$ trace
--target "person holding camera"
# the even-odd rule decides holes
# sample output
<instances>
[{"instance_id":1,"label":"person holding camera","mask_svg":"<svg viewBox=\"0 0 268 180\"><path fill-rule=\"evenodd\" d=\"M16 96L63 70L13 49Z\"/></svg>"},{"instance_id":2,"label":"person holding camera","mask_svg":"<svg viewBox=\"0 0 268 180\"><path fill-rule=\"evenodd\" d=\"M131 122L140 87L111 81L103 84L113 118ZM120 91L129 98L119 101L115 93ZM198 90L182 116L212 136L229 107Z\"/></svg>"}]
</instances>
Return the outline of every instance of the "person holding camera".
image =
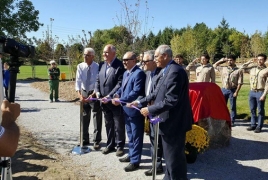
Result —
<instances>
[{"instance_id":1,"label":"person holding camera","mask_svg":"<svg viewBox=\"0 0 268 180\"><path fill-rule=\"evenodd\" d=\"M19 136L20 134L19 129L15 121L20 114L20 105L16 103L10 103L6 100L4 100L1 106L2 114L2 122L0 128L0 157L12 157L16 151L18 144Z\"/></svg>"},{"instance_id":2,"label":"person holding camera","mask_svg":"<svg viewBox=\"0 0 268 180\"><path fill-rule=\"evenodd\" d=\"M58 92L59 86L59 82L60 70L57 66L55 61L53 60L51 61L50 62L51 66L48 70L49 78L50 94L50 103L54 102L53 101L53 90L54 92L54 96L55 102L59 102L58 97L59 97Z\"/></svg>"}]
</instances>

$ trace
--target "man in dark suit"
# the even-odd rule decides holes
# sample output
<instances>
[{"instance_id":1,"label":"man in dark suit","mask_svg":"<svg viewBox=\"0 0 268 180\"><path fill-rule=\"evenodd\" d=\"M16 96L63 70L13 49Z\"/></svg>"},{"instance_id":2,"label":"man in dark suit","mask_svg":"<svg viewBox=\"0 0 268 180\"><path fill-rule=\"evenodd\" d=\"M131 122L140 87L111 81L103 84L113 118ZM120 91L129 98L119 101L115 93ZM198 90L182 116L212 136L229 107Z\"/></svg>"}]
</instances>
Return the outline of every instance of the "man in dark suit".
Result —
<instances>
[{"instance_id":1,"label":"man in dark suit","mask_svg":"<svg viewBox=\"0 0 268 180\"><path fill-rule=\"evenodd\" d=\"M107 99L111 99L114 94L121 86L124 71L125 71L122 61L116 58L116 50L115 46L109 44L104 47L103 53L103 57L105 62L101 66L99 74L96 81L95 88L95 92L98 98L102 98L101 106L103 110L105 121L106 130L107 136L107 143L106 147L102 152L103 154L107 154L115 151L115 147L117 147L116 155L121 157L124 153L125 139L125 124L123 114L123 110L121 106L116 106L111 103L112 102Z\"/></svg>"},{"instance_id":2,"label":"man in dark suit","mask_svg":"<svg viewBox=\"0 0 268 180\"><path fill-rule=\"evenodd\" d=\"M155 51L153 50L148 51L144 52L144 54L142 62L143 68L146 72L145 91L145 95L147 96L151 93L152 93L155 88L157 83L159 79L158 75L161 69L159 66L158 68L154 60L154 55ZM157 158L156 174L160 174L163 173L163 169L162 162L163 151L161 137L158 138ZM153 157L154 151L154 136L155 132L154 131L154 127L152 123L150 123L149 128L150 132L149 134L151 146L151 157ZM152 176L152 169L145 171L145 175L148 176ZM150 105L150 104L151 103L147 104Z\"/></svg>"},{"instance_id":3,"label":"man in dark suit","mask_svg":"<svg viewBox=\"0 0 268 180\"><path fill-rule=\"evenodd\" d=\"M137 58L134 52L127 52L123 57L123 62L124 66L127 71L124 73L122 86L116 93L113 100L113 104L117 105L121 104L117 101L120 101L123 106L127 134L129 139L129 151L128 156L120 159L119 158L120 162L131 162L123 169L127 172L137 170L139 166L141 159L143 142L144 126L144 118L138 110L126 107L124 102L131 102L139 98L144 96L144 92L145 80L146 77L144 72L136 65L137 61Z\"/></svg>"},{"instance_id":4,"label":"man in dark suit","mask_svg":"<svg viewBox=\"0 0 268 180\"><path fill-rule=\"evenodd\" d=\"M149 115L158 116L161 120L159 124L159 131L162 141L164 156L166 164L166 170L164 180L173 180L178 179L182 180L187 179L187 166L185 154L185 144L186 132L191 129L191 126L193 122L192 110L190 104L189 97L188 78L186 72L177 63L172 60L172 51L170 47L166 45L160 45L155 52L155 62L157 63L157 67L163 68L159 74L160 79L154 92L139 101L137 101L130 104L135 105L141 104L144 108L140 111L145 117ZM151 101L155 102L151 106L145 107Z\"/></svg>"}]
</instances>

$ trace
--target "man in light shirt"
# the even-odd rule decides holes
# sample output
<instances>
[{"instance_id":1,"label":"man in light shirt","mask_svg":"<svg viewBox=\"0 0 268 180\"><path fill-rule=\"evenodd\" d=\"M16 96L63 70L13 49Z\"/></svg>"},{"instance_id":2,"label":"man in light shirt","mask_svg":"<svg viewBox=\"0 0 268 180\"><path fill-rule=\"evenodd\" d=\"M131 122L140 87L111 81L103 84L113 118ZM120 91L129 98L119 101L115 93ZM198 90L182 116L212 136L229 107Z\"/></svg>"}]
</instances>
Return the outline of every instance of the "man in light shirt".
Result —
<instances>
[{"instance_id":1,"label":"man in light shirt","mask_svg":"<svg viewBox=\"0 0 268 180\"><path fill-rule=\"evenodd\" d=\"M250 75L250 85L251 89L249 95L249 101L251 116L251 123L250 127L247 128L248 131L253 131L253 129L255 133L260 133L263 126L263 124L265 116L265 101L268 90L268 69L265 64L267 57L265 54L259 54L257 57L257 64L253 64L254 62L254 58L249 61L243 64L241 68L244 69L245 73L249 73ZM258 112L258 116L257 117L256 111Z\"/></svg>"},{"instance_id":2,"label":"man in light shirt","mask_svg":"<svg viewBox=\"0 0 268 180\"><path fill-rule=\"evenodd\" d=\"M96 80L97 77L99 72L99 66L94 60L95 53L94 49L90 48L86 48L85 47L83 57L84 55L84 62L81 63L77 65L76 79L75 88L78 94L78 96L81 102L83 102L83 146L88 146L90 142L89 137L89 132L88 132L91 116L91 110L93 113L93 122L94 126L93 139L94 143L93 148L96 150L100 149L101 134L102 128L102 112L100 106L100 102L98 101L90 101L88 98L92 97L92 95L94 92Z\"/></svg>"},{"instance_id":3,"label":"man in light shirt","mask_svg":"<svg viewBox=\"0 0 268 180\"><path fill-rule=\"evenodd\" d=\"M194 70L196 73L196 82L211 82L215 83L215 71L213 67L209 62L210 57L209 56L208 54L203 54L198 58L194 59L186 68L186 70L191 71L189 70ZM200 59L201 65L196 64Z\"/></svg>"}]
</instances>

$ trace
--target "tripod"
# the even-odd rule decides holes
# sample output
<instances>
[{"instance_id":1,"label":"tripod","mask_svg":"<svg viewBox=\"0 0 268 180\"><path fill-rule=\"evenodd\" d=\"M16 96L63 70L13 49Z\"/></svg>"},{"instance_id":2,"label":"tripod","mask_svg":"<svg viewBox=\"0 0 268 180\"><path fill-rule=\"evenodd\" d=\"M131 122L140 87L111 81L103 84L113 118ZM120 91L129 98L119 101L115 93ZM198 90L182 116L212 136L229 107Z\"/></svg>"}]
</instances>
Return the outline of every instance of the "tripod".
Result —
<instances>
[{"instance_id":1,"label":"tripod","mask_svg":"<svg viewBox=\"0 0 268 180\"><path fill-rule=\"evenodd\" d=\"M16 86L17 74L19 71L19 66L22 64L18 61L18 57L14 56L11 56L10 59L11 60L10 67L10 76L8 92L8 96L7 98L9 102L14 102L15 100L15 94ZM1 176L1 180L12 180L11 161L10 157L1 157L1 161L0 162L2 169ZM0 60L0 87L2 87L1 91L0 92L0 101L2 104L4 97L3 86L2 67L2 63ZM2 120L2 113L1 115L1 122Z\"/></svg>"}]
</instances>

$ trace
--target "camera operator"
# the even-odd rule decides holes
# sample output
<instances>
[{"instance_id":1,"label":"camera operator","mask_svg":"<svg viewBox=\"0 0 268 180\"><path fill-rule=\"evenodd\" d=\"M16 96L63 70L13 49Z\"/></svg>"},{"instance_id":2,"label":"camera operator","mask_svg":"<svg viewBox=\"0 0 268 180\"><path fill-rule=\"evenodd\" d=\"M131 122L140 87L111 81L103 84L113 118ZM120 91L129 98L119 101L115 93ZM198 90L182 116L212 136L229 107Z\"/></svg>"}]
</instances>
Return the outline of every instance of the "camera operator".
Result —
<instances>
[{"instance_id":1,"label":"camera operator","mask_svg":"<svg viewBox=\"0 0 268 180\"><path fill-rule=\"evenodd\" d=\"M18 144L19 137L20 133L19 134L19 129L15 121L20 114L20 105L16 103L10 103L6 100L4 100L1 106L2 114L2 122L0 128L0 157L12 157L16 151Z\"/></svg>"}]
</instances>

